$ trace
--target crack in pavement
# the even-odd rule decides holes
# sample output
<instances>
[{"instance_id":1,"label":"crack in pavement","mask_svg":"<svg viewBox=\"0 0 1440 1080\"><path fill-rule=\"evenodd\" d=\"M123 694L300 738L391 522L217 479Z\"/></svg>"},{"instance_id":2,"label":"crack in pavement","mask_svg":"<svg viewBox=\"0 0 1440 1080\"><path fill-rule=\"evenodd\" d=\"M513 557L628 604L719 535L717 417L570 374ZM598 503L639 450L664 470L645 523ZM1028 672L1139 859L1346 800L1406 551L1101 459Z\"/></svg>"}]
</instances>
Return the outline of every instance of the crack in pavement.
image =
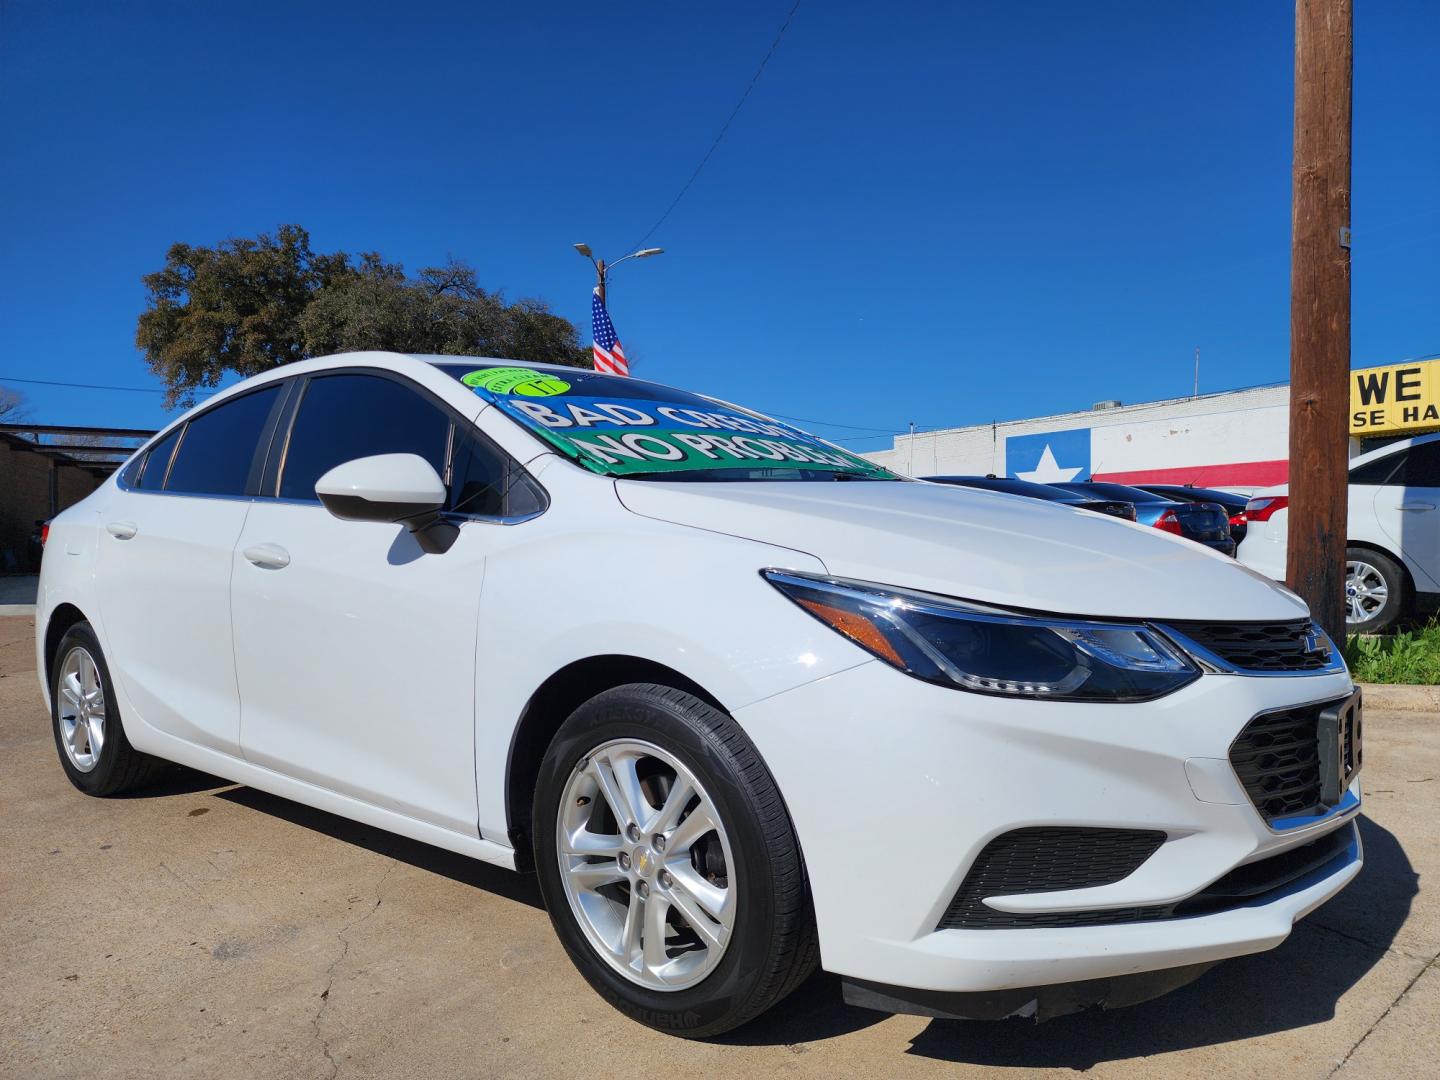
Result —
<instances>
[{"instance_id":1,"label":"crack in pavement","mask_svg":"<svg viewBox=\"0 0 1440 1080\"><path fill-rule=\"evenodd\" d=\"M1321 922L1312 920L1298 925L1303 928L1318 930L1333 934L1351 942L1386 953L1426 963L1433 962L1433 959L1421 954L1412 953L1393 945L1383 945Z\"/></svg>"},{"instance_id":2,"label":"crack in pavement","mask_svg":"<svg viewBox=\"0 0 1440 1080\"><path fill-rule=\"evenodd\" d=\"M1348 1064L1351 1058L1391 1012L1427 972L1435 968L1440 959L1439 951L1428 962L1424 963L1420 969L1382 1013L1367 1029L1331 1071L1327 1076L1327 1080L1335 1075Z\"/></svg>"},{"instance_id":3,"label":"crack in pavement","mask_svg":"<svg viewBox=\"0 0 1440 1080\"><path fill-rule=\"evenodd\" d=\"M336 935L342 946L340 953L329 966L326 973L326 984L320 995L320 1003L312 1019L312 1040L320 1042L322 1054L330 1066L330 1080L338 1075L339 1063L332 1055L328 1038L321 1034L322 1019L328 1008L332 988L335 981L337 970L347 957L350 950L350 941L347 935L374 915L383 901L380 892L386 880L398 864L397 860L392 859L374 886L375 901L363 915L336 931Z\"/></svg>"}]
</instances>

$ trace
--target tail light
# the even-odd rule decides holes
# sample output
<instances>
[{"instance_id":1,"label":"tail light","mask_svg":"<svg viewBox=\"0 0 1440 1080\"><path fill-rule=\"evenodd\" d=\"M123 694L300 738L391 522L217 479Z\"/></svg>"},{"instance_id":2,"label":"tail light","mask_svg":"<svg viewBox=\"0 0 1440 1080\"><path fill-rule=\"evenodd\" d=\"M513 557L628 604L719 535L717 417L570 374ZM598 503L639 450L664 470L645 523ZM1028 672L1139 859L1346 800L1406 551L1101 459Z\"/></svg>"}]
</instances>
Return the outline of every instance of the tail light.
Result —
<instances>
[{"instance_id":1,"label":"tail light","mask_svg":"<svg viewBox=\"0 0 1440 1080\"><path fill-rule=\"evenodd\" d=\"M48 536L50 529L48 521L40 526L40 543L43 548L48 540Z\"/></svg>"},{"instance_id":2,"label":"tail light","mask_svg":"<svg viewBox=\"0 0 1440 1080\"><path fill-rule=\"evenodd\" d=\"M1229 517L1229 524L1231 528L1238 528L1247 526L1248 522L1246 511L1242 511Z\"/></svg>"},{"instance_id":3,"label":"tail light","mask_svg":"<svg viewBox=\"0 0 1440 1080\"><path fill-rule=\"evenodd\" d=\"M1254 498L1247 503L1244 513L1246 520L1259 522L1268 521L1275 512L1288 507L1288 496L1279 495Z\"/></svg>"},{"instance_id":4,"label":"tail light","mask_svg":"<svg viewBox=\"0 0 1440 1080\"><path fill-rule=\"evenodd\" d=\"M1183 535L1183 529L1174 509L1166 509L1154 523L1155 528L1177 535Z\"/></svg>"}]
</instances>

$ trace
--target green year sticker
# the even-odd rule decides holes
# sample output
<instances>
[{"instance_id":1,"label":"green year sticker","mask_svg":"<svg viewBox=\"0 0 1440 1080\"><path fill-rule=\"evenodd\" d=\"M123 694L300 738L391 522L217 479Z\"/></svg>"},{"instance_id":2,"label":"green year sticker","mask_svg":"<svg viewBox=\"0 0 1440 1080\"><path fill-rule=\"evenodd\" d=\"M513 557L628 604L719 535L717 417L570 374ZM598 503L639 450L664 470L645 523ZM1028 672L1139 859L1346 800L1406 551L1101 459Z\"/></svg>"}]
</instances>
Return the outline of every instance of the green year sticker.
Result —
<instances>
[{"instance_id":1,"label":"green year sticker","mask_svg":"<svg viewBox=\"0 0 1440 1080\"><path fill-rule=\"evenodd\" d=\"M463 376L461 380L464 385L498 394L510 394L532 397L542 397L562 394L571 388L569 383L553 376L536 370L517 367L499 367L472 371Z\"/></svg>"}]
</instances>

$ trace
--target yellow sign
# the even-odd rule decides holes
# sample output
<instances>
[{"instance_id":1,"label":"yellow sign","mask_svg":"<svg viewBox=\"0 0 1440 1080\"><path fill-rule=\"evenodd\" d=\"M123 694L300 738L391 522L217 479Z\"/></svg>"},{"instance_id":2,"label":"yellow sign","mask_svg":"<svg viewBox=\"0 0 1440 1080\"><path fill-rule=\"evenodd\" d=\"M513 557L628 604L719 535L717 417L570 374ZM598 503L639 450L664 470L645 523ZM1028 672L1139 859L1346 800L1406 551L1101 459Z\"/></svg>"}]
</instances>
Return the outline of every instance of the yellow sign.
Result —
<instances>
[{"instance_id":1,"label":"yellow sign","mask_svg":"<svg viewBox=\"0 0 1440 1080\"><path fill-rule=\"evenodd\" d=\"M1354 370L1350 374L1350 434L1355 437L1368 437L1440 429L1440 359L1405 364Z\"/></svg>"}]
</instances>

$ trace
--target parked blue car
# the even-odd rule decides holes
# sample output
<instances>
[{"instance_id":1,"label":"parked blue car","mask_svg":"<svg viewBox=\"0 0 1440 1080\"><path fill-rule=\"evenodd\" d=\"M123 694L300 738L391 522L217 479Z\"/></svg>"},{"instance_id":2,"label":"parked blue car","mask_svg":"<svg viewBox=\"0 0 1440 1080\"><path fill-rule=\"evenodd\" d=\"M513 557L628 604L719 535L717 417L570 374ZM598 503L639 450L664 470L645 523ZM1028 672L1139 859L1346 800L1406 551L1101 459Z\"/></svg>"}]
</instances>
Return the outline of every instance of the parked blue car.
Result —
<instances>
[{"instance_id":1,"label":"parked blue car","mask_svg":"<svg viewBox=\"0 0 1440 1080\"><path fill-rule=\"evenodd\" d=\"M1166 498L1140 488L1111 483L1090 481L1058 483L1052 486L1094 499L1121 500L1132 503L1135 507L1136 521L1193 540L1234 558L1237 545L1230 533L1229 516L1224 507L1216 503L1182 501Z\"/></svg>"}]
</instances>

